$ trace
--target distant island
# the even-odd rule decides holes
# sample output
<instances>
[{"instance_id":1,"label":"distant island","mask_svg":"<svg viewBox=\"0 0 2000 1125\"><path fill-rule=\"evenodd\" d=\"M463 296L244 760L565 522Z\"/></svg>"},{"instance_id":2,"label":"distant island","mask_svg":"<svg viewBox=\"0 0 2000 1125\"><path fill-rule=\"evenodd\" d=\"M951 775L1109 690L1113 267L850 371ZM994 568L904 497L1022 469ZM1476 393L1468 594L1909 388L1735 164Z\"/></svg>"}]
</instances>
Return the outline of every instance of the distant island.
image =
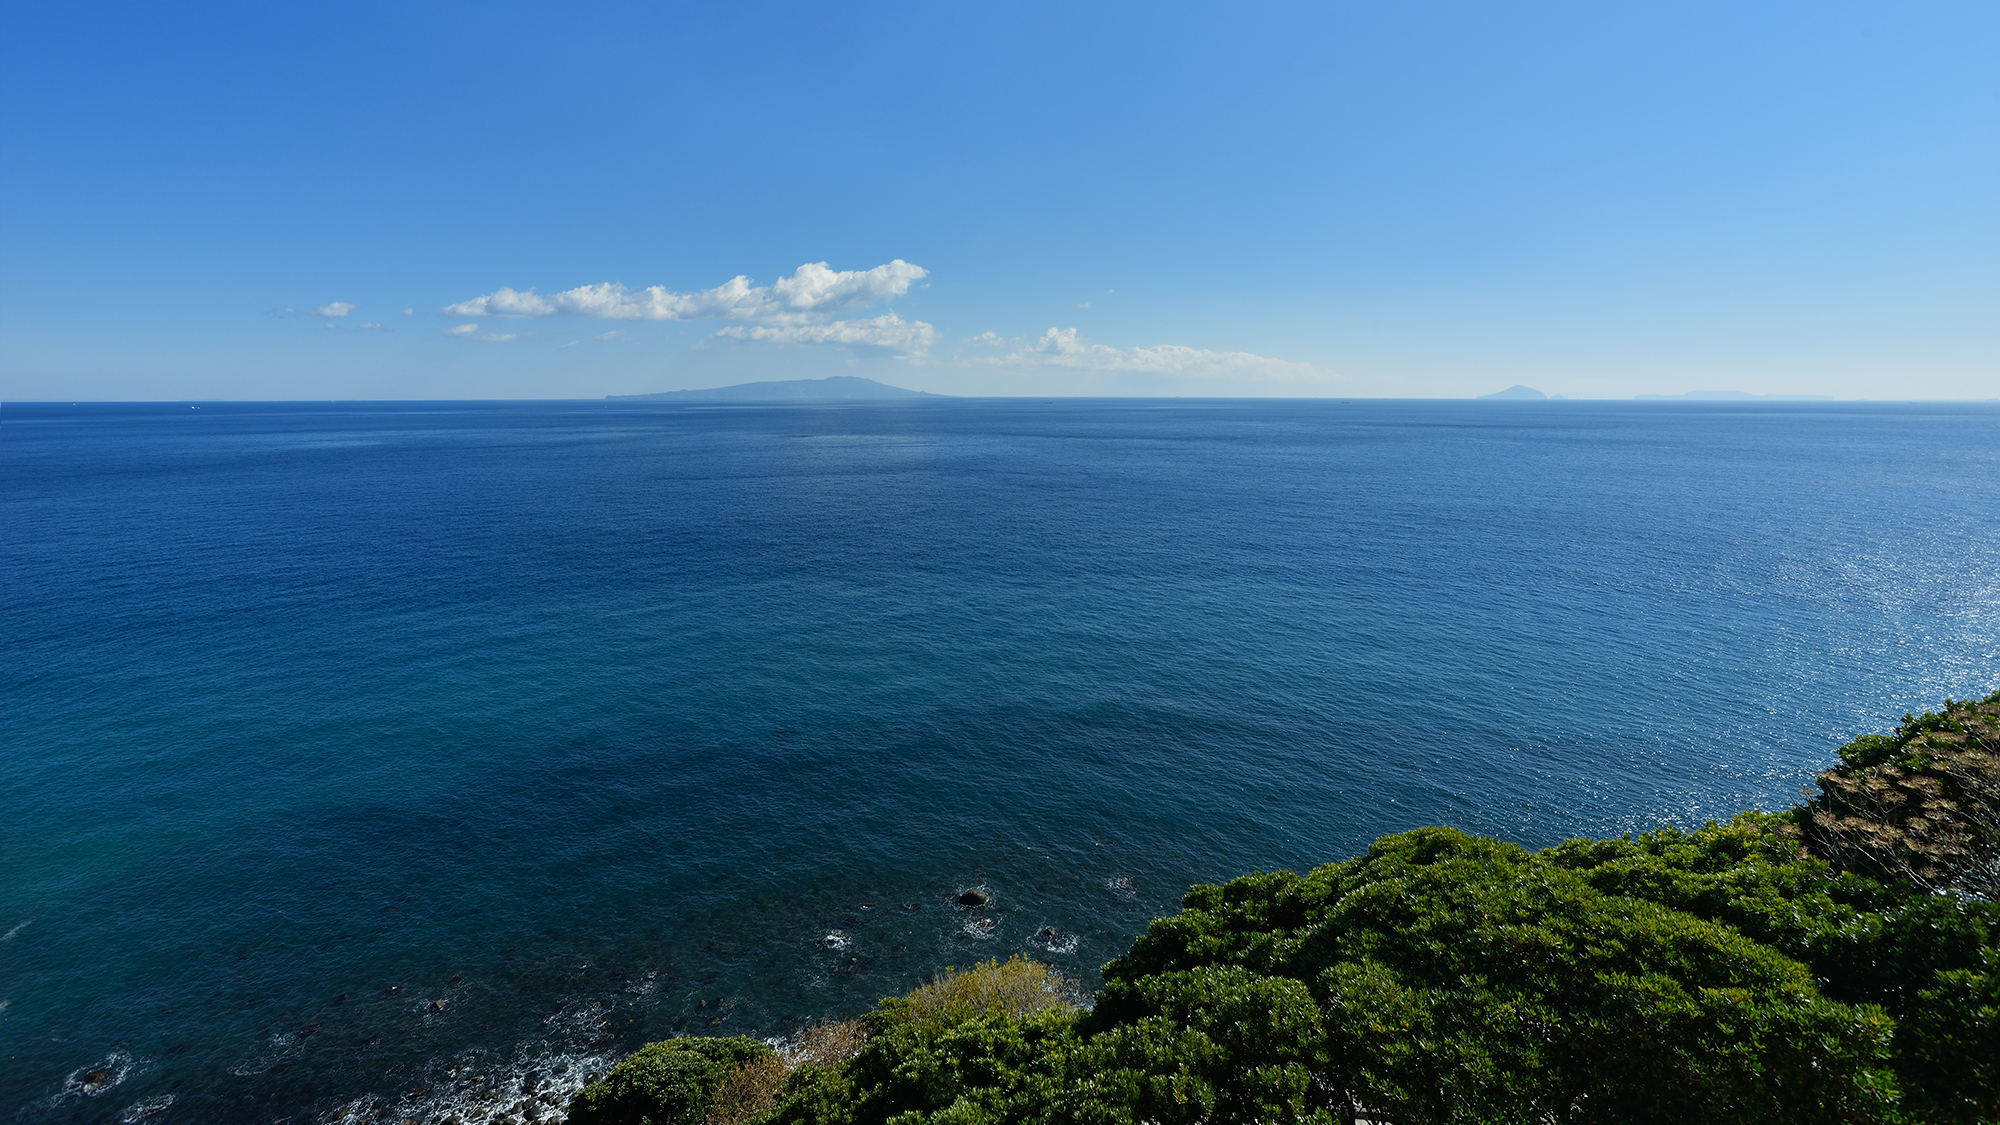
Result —
<instances>
[{"instance_id":1,"label":"distant island","mask_svg":"<svg viewBox=\"0 0 2000 1125\"><path fill-rule=\"evenodd\" d=\"M1558 395L1547 395L1536 389L1518 384L1501 391L1475 397L1480 400L1508 400L1531 401L1561 400L1566 396Z\"/></svg>"},{"instance_id":2,"label":"distant island","mask_svg":"<svg viewBox=\"0 0 2000 1125\"><path fill-rule=\"evenodd\" d=\"M1777 401L1833 401L1833 396L1792 394L1756 394L1732 390L1697 390L1677 395L1643 394L1634 396L1635 400L1685 400L1708 401L1750 400Z\"/></svg>"},{"instance_id":3,"label":"distant island","mask_svg":"<svg viewBox=\"0 0 2000 1125\"><path fill-rule=\"evenodd\" d=\"M870 379L853 376L835 376L819 379L754 382L717 388L685 390L633 395L610 395L606 399L617 401L707 401L730 402L827 401L860 401L950 397L890 386Z\"/></svg>"}]
</instances>

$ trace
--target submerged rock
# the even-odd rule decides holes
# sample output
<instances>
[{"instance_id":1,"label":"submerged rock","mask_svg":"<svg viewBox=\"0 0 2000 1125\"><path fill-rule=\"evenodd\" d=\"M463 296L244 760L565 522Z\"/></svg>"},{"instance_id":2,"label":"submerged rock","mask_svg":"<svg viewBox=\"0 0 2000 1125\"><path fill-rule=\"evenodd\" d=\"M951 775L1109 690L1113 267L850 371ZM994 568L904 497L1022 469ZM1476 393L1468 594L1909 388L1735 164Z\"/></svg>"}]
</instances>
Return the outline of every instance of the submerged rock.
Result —
<instances>
[{"instance_id":1,"label":"submerged rock","mask_svg":"<svg viewBox=\"0 0 2000 1125\"><path fill-rule=\"evenodd\" d=\"M969 889L964 891L959 895L957 900L960 905L968 907L977 907L985 905L991 900L991 894L978 889Z\"/></svg>"}]
</instances>

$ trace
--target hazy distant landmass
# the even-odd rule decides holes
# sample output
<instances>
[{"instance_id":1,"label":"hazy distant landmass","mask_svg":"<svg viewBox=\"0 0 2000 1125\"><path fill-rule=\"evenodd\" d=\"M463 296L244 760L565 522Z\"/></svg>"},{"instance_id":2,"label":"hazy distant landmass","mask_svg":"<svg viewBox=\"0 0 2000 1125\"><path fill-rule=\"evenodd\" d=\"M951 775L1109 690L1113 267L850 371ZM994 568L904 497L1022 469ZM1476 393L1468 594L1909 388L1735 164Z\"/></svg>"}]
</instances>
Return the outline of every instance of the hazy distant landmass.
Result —
<instances>
[{"instance_id":1,"label":"hazy distant landmass","mask_svg":"<svg viewBox=\"0 0 2000 1125\"><path fill-rule=\"evenodd\" d=\"M1696 390L1677 395L1643 394L1634 396L1635 400L1748 400L1785 401L1833 401L1833 396L1822 395L1774 394L1756 394L1732 390Z\"/></svg>"},{"instance_id":2,"label":"hazy distant landmass","mask_svg":"<svg viewBox=\"0 0 2000 1125\"><path fill-rule=\"evenodd\" d=\"M776 401L846 401L949 397L891 386L867 378L852 376L834 376L820 379L754 382L718 388L685 390L633 395L611 395L606 399L627 401L646 400L732 401L739 402Z\"/></svg>"},{"instance_id":3,"label":"hazy distant landmass","mask_svg":"<svg viewBox=\"0 0 2000 1125\"><path fill-rule=\"evenodd\" d=\"M1833 401L1833 397L1825 395L1775 394L1756 394L1732 390L1698 390L1675 395L1643 394L1634 396L1634 400L1651 401L1736 401L1749 400L1772 401ZM1518 384L1496 392L1475 397L1480 400L1556 401L1565 399L1563 395L1546 395L1537 389Z\"/></svg>"}]
</instances>

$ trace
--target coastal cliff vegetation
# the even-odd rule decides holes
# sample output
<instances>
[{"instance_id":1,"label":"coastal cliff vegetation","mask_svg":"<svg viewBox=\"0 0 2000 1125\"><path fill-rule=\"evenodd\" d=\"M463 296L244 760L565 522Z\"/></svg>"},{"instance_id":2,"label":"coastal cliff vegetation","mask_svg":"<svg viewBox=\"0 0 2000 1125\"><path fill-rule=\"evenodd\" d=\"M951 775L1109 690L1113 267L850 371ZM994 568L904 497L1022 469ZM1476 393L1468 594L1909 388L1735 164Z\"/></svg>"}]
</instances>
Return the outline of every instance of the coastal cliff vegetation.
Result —
<instances>
[{"instance_id":1,"label":"coastal cliff vegetation","mask_svg":"<svg viewBox=\"0 0 2000 1125\"><path fill-rule=\"evenodd\" d=\"M1443 827L1382 837L1364 855L1299 874L1281 870L1190 889L1179 914L1159 919L1104 971L1104 986L1086 1005L1049 967L1018 959L952 972L849 1023L821 1025L776 1050L747 1039L678 1038L646 1047L584 1090L570 1109L569 1125L972 1125L984 1122L1192 1123L1196 1122L1559 1123L1705 1122L1988 1123L2000 1121L2000 912L1993 899L2000 856L2000 694L1907 719L1896 733L1852 742L1804 806L1779 814L1746 812L1727 822L1533 850Z\"/></svg>"}]
</instances>

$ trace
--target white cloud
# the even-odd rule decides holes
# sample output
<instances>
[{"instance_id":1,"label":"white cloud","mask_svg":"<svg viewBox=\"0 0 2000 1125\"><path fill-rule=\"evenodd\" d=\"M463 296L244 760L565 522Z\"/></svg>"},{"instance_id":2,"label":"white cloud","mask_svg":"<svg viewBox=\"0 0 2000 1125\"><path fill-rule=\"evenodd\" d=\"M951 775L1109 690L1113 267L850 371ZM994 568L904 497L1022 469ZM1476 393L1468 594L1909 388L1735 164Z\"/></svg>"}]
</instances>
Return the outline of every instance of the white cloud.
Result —
<instances>
[{"instance_id":1,"label":"white cloud","mask_svg":"<svg viewBox=\"0 0 2000 1125\"><path fill-rule=\"evenodd\" d=\"M594 338L601 342L609 342L616 339L625 334L623 330L614 330L596 335Z\"/></svg>"},{"instance_id":2,"label":"white cloud","mask_svg":"<svg viewBox=\"0 0 2000 1125\"><path fill-rule=\"evenodd\" d=\"M996 347L1003 346L1006 342L1004 338L989 330L978 335L967 339L963 343L986 347Z\"/></svg>"},{"instance_id":3,"label":"white cloud","mask_svg":"<svg viewBox=\"0 0 2000 1125\"><path fill-rule=\"evenodd\" d=\"M321 306L312 311L312 315L319 317L346 317L357 307L354 303L336 301Z\"/></svg>"},{"instance_id":4,"label":"white cloud","mask_svg":"<svg viewBox=\"0 0 2000 1125\"><path fill-rule=\"evenodd\" d=\"M402 315L406 317L414 315L415 311L413 307L403 309Z\"/></svg>"},{"instance_id":5,"label":"white cloud","mask_svg":"<svg viewBox=\"0 0 2000 1125\"><path fill-rule=\"evenodd\" d=\"M827 344L890 350L905 354L920 353L936 341L937 335L933 326L922 321L904 321L893 312L873 319L778 327L726 327L715 333L717 337L749 341L784 344Z\"/></svg>"},{"instance_id":6,"label":"white cloud","mask_svg":"<svg viewBox=\"0 0 2000 1125\"><path fill-rule=\"evenodd\" d=\"M510 342L520 338L519 334L510 334L482 332L479 325L467 323L455 326L445 330L444 334L449 336L495 342Z\"/></svg>"},{"instance_id":7,"label":"white cloud","mask_svg":"<svg viewBox=\"0 0 2000 1125\"><path fill-rule=\"evenodd\" d=\"M782 325L814 324L833 314L858 309L907 292L912 282L927 276L927 270L898 259L865 271L834 271L824 262L806 264L769 286L756 286L742 274L715 288L679 294L658 285L634 292L615 282L581 286L546 296L504 287L477 298L445 307L443 315L475 317L537 317L565 315L601 318L691 321L703 319L746 320Z\"/></svg>"},{"instance_id":8,"label":"white cloud","mask_svg":"<svg viewBox=\"0 0 2000 1125\"><path fill-rule=\"evenodd\" d=\"M385 330L383 324L372 322L364 322L358 325L358 328L362 330Z\"/></svg>"},{"instance_id":9,"label":"white cloud","mask_svg":"<svg viewBox=\"0 0 2000 1125\"><path fill-rule=\"evenodd\" d=\"M1245 352L1220 352L1173 345L1120 349L1081 341L1077 328L1059 329L1051 327L1034 344L1008 355L977 361L989 364L1056 367L1095 371L1147 373L1217 378L1280 380L1307 380L1332 378L1334 374L1314 365L1272 358Z\"/></svg>"}]
</instances>

